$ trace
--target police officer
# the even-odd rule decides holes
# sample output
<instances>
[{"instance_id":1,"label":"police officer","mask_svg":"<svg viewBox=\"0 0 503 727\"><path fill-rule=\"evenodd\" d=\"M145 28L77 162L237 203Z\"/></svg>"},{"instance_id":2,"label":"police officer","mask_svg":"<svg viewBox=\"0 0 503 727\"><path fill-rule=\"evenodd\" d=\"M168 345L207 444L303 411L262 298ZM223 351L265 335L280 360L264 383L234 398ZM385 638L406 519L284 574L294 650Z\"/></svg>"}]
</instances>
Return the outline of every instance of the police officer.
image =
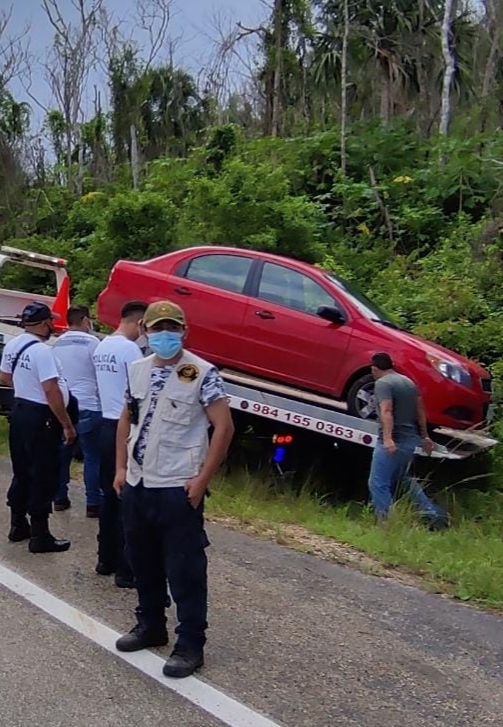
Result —
<instances>
[{"instance_id":1,"label":"police officer","mask_svg":"<svg viewBox=\"0 0 503 727\"><path fill-rule=\"evenodd\" d=\"M76 426L84 464L83 473L86 497L86 517L98 518L101 501L100 472L100 447L101 409L93 355L99 343L98 338L92 334L92 323L89 308L84 305L72 305L68 310L66 316L69 330L61 335L54 344L53 349L62 367L63 373L70 390L78 400L79 412L79 420ZM54 509L59 511L68 509L71 505L68 495L68 487L70 479L70 468L74 448L62 446L61 450L60 473L60 484L54 503Z\"/></svg>"},{"instance_id":2,"label":"police officer","mask_svg":"<svg viewBox=\"0 0 503 727\"><path fill-rule=\"evenodd\" d=\"M121 321L115 333L105 338L96 348L93 356L102 410L100 469L100 480L103 497L99 515L98 554L97 573L101 575L110 575L115 572L115 585L124 588L134 588L133 576L124 553L124 538L120 512L120 501L113 487L115 475L116 434L118 422L124 405L127 383L127 365L143 356L136 342L141 334L140 324L148 305L140 301L131 301L124 306L121 312Z\"/></svg>"},{"instance_id":3,"label":"police officer","mask_svg":"<svg viewBox=\"0 0 503 727\"><path fill-rule=\"evenodd\" d=\"M62 377L61 367L52 350L46 343L54 331L53 322L54 316L46 304L34 302L24 308L20 322L26 332L9 341L4 349L0 366L0 379L2 383L14 387L14 404L10 419L9 442L13 473L13 479L8 494L7 504L11 509L11 527L8 538L15 543L29 538L29 550L33 553L60 552L68 550L70 546L69 540L58 540L50 533L48 525L49 515L52 511L52 501L58 488L59 450L62 439L68 447L75 441L76 433L68 412L69 394L66 384ZM28 522L26 515L30 514L31 528Z\"/></svg>"},{"instance_id":4,"label":"police officer","mask_svg":"<svg viewBox=\"0 0 503 727\"><path fill-rule=\"evenodd\" d=\"M168 643L165 614L166 576L176 605L179 624L176 629L177 639L174 650L162 669L167 677L186 677L203 665L203 650L207 625L207 561L205 549L209 544L203 523L203 500L212 476L217 472L227 452L234 430L221 376L212 365L182 348L187 331L184 313L178 305L166 301L151 304L145 314L144 323L152 355L130 365L131 400L122 413L117 433L117 472L114 486L121 494L127 555L135 576L139 602L136 612L138 622L131 632L117 640L117 650L132 651ZM210 444L207 437L210 425L214 427Z\"/></svg>"}]
</instances>

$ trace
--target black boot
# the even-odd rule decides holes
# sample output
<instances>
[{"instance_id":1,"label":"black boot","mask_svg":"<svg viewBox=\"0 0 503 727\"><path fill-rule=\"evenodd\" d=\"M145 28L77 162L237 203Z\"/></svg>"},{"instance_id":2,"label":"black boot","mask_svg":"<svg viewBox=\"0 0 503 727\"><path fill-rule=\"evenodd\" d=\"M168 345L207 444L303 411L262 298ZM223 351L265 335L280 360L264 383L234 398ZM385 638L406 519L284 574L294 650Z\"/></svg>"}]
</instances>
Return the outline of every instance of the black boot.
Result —
<instances>
[{"instance_id":1,"label":"black boot","mask_svg":"<svg viewBox=\"0 0 503 727\"><path fill-rule=\"evenodd\" d=\"M168 642L168 635L165 628L161 628L156 631L149 630L139 624L137 624L130 632L117 640L116 647L119 651L126 652L132 652L152 647L165 646Z\"/></svg>"},{"instance_id":2,"label":"black boot","mask_svg":"<svg viewBox=\"0 0 503 727\"><path fill-rule=\"evenodd\" d=\"M29 543L29 551L32 553L39 553L62 552L67 551L70 547L70 540L58 540L50 533L48 525L48 517L37 519L32 518L31 527L31 537Z\"/></svg>"},{"instance_id":3,"label":"black boot","mask_svg":"<svg viewBox=\"0 0 503 727\"><path fill-rule=\"evenodd\" d=\"M174 650L164 665L163 670L163 675L173 678L185 678L189 676L204 665L204 655L202 649L187 650L175 644Z\"/></svg>"},{"instance_id":4,"label":"black boot","mask_svg":"<svg viewBox=\"0 0 503 727\"><path fill-rule=\"evenodd\" d=\"M11 527L8 536L9 541L14 542L20 542L29 538L30 538L31 533L29 524L25 514L22 514L11 512Z\"/></svg>"}]
</instances>

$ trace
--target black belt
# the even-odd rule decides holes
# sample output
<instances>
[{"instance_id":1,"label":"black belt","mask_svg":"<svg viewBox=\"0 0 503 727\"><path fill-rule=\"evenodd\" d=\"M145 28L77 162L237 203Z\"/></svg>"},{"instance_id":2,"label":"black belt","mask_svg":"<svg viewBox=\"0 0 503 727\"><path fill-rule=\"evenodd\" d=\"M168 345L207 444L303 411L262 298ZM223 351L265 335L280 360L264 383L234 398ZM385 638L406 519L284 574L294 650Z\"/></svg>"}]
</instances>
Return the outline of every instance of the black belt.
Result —
<instances>
[{"instance_id":1,"label":"black belt","mask_svg":"<svg viewBox=\"0 0 503 727\"><path fill-rule=\"evenodd\" d=\"M51 411L48 404L42 404L38 402L34 402L26 399L20 398L14 398L14 405L19 408L37 410L47 412Z\"/></svg>"}]
</instances>

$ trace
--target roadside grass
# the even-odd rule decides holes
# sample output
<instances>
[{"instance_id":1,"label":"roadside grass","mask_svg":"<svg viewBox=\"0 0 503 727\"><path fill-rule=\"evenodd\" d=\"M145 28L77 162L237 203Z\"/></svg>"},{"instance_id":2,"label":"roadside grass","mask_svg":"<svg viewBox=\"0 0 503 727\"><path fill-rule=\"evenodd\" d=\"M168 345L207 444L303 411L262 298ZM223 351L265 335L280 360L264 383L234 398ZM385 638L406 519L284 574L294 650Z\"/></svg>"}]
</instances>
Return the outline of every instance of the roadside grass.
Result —
<instances>
[{"instance_id":1,"label":"roadside grass","mask_svg":"<svg viewBox=\"0 0 503 727\"><path fill-rule=\"evenodd\" d=\"M353 503L336 506L328 504L307 487L297 495L273 486L264 479L244 473L215 481L207 506L208 514L218 519L231 518L259 533L265 533L279 542L287 542L295 547L295 539L304 551L310 549L323 555L325 542L326 557L330 558L330 541L355 548L384 565L419 577L428 589L446 593L464 601L471 601L489 608L503 609L503 493L498 491L482 492L473 490L444 493L443 502L452 517L452 528L442 532L430 532L420 521L407 502L398 502L386 527L377 527L369 508ZM305 547L306 539L291 531L292 524L319 537L312 547ZM379 570L372 567L372 561L368 561L362 568L375 572Z\"/></svg>"}]
</instances>

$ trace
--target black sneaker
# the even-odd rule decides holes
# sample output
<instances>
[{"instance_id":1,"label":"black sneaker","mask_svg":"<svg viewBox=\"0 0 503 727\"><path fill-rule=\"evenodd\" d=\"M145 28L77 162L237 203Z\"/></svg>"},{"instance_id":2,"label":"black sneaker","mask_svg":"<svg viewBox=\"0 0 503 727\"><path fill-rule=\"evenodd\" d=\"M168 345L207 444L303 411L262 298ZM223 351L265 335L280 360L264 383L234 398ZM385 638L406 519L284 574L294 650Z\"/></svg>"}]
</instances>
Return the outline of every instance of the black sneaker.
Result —
<instances>
[{"instance_id":1,"label":"black sneaker","mask_svg":"<svg viewBox=\"0 0 503 727\"><path fill-rule=\"evenodd\" d=\"M102 561L99 561L96 566L95 570L98 575L108 576L114 573L116 569L115 566Z\"/></svg>"},{"instance_id":2,"label":"black sneaker","mask_svg":"<svg viewBox=\"0 0 503 727\"><path fill-rule=\"evenodd\" d=\"M169 658L166 662L163 668L163 674L168 677L175 678L185 678L191 675L204 665L204 657L203 650L195 651L187 651L176 646Z\"/></svg>"},{"instance_id":3,"label":"black sneaker","mask_svg":"<svg viewBox=\"0 0 503 727\"><path fill-rule=\"evenodd\" d=\"M117 640L116 645L117 650L124 652L133 652L151 647L165 646L168 642L168 635L166 630L155 632L149 631L138 623L130 632Z\"/></svg>"},{"instance_id":4,"label":"black sneaker","mask_svg":"<svg viewBox=\"0 0 503 727\"><path fill-rule=\"evenodd\" d=\"M71 544L69 540L57 539L50 533L45 533L47 534L31 537L28 546L30 552L35 554L44 553L51 553L64 552L69 550Z\"/></svg>"},{"instance_id":5,"label":"black sneaker","mask_svg":"<svg viewBox=\"0 0 503 727\"><path fill-rule=\"evenodd\" d=\"M55 501L54 504L54 510L59 512L61 511L65 511L71 508L71 501L67 498L64 499L59 501Z\"/></svg>"}]
</instances>

